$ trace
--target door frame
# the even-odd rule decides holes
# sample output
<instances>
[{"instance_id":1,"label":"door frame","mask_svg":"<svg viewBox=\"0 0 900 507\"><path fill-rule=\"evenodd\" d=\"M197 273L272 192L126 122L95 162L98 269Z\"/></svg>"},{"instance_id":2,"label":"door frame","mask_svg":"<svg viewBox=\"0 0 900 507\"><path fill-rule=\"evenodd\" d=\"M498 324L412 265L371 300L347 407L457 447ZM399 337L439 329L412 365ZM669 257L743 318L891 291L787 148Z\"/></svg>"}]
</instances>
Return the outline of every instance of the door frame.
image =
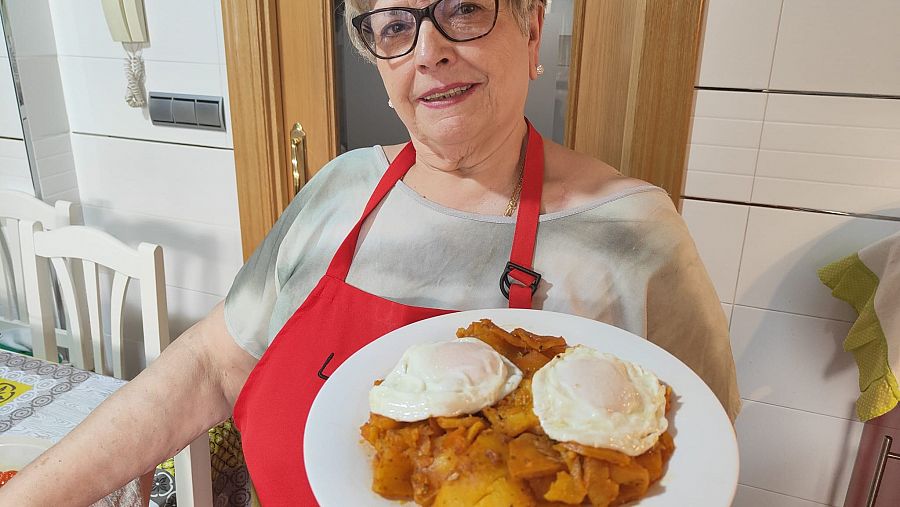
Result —
<instances>
[{"instance_id":1,"label":"door frame","mask_svg":"<svg viewBox=\"0 0 900 507\"><path fill-rule=\"evenodd\" d=\"M706 0L575 0L565 145L598 158L618 168L623 174L642 179L664 188L679 207L684 186L695 85L698 73ZM320 0L318 10L286 7L293 0L221 0L243 253L246 260L263 239L294 195L290 151L290 124L302 114L292 99L285 100L286 83L297 83L298 64L306 77L322 77L308 85L317 92L306 101L322 108L315 114L328 131L320 140L330 157L337 156L338 104L335 88L333 11L336 0ZM284 26L306 35L301 43L288 43L291 59L285 62L282 48L288 33ZM317 165L306 174L310 176L318 169Z\"/></svg>"}]
</instances>

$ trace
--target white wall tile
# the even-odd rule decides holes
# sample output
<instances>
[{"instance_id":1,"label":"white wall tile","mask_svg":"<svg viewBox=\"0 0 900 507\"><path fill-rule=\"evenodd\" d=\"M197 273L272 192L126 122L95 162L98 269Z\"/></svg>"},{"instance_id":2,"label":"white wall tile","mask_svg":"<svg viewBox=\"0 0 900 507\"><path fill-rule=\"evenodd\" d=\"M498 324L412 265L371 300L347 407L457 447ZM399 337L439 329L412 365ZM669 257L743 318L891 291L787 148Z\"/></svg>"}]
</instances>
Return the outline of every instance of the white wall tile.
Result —
<instances>
[{"instance_id":1,"label":"white wall tile","mask_svg":"<svg viewBox=\"0 0 900 507\"><path fill-rule=\"evenodd\" d=\"M178 220L193 221L238 229L239 225L233 151L229 150L148 142L75 134L72 139L75 162L82 199L85 204Z\"/></svg>"},{"instance_id":2,"label":"white wall tile","mask_svg":"<svg viewBox=\"0 0 900 507\"><path fill-rule=\"evenodd\" d=\"M0 57L0 137L8 138L23 139L23 136L18 106L9 59Z\"/></svg>"},{"instance_id":3,"label":"white wall tile","mask_svg":"<svg viewBox=\"0 0 900 507\"><path fill-rule=\"evenodd\" d=\"M762 121L735 119L712 118L695 116L693 122L691 144L697 144L757 149L759 147L760 135L762 128Z\"/></svg>"},{"instance_id":4,"label":"white wall tile","mask_svg":"<svg viewBox=\"0 0 900 507\"><path fill-rule=\"evenodd\" d=\"M757 177L754 182L752 203L784 205L821 210L833 210L847 212L869 214L890 217L900 217L900 188L882 188L858 185L849 185L777 178L767 178Z\"/></svg>"},{"instance_id":5,"label":"white wall tile","mask_svg":"<svg viewBox=\"0 0 900 507\"><path fill-rule=\"evenodd\" d=\"M689 151L688 160L688 171L713 172L727 174L735 174L753 176L757 162L757 148L739 148L723 146L692 144Z\"/></svg>"},{"instance_id":6,"label":"white wall tile","mask_svg":"<svg viewBox=\"0 0 900 507\"><path fill-rule=\"evenodd\" d=\"M71 148L70 133L65 133L54 136L50 136L39 139L35 139L33 144L36 153L39 158L50 157L67 153L71 153Z\"/></svg>"},{"instance_id":7,"label":"white wall tile","mask_svg":"<svg viewBox=\"0 0 900 507\"><path fill-rule=\"evenodd\" d=\"M694 239L703 262L712 279L713 283L722 302L728 303L733 302L748 215L748 207L728 204L685 199L682 204L682 214Z\"/></svg>"},{"instance_id":8,"label":"white wall tile","mask_svg":"<svg viewBox=\"0 0 900 507\"><path fill-rule=\"evenodd\" d=\"M69 132L69 125L66 110L66 104L58 62L56 56L17 57L19 75L31 138L35 140Z\"/></svg>"},{"instance_id":9,"label":"white wall tile","mask_svg":"<svg viewBox=\"0 0 900 507\"><path fill-rule=\"evenodd\" d=\"M745 400L736 428L741 455L740 464L740 482L746 485L828 505L839 506L843 503L863 427L862 423Z\"/></svg>"},{"instance_id":10,"label":"white wall tile","mask_svg":"<svg viewBox=\"0 0 900 507\"><path fill-rule=\"evenodd\" d=\"M825 183L840 183L893 188L900 188L900 159L890 159L785 151L763 150L759 152L756 174L757 177L780 178Z\"/></svg>"},{"instance_id":11,"label":"white wall tile","mask_svg":"<svg viewBox=\"0 0 900 507\"><path fill-rule=\"evenodd\" d=\"M31 175L26 154L24 141L18 140L0 139L0 187L6 190L14 190L23 191L33 195L34 192Z\"/></svg>"},{"instance_id":12,"label":"white wall tile","mask_svg":"<svg viewBox=\"0 0 900 507\"><path fill-rule=\"evenodd\" d=\"M8 47L7 47L3 23L0 23L0 57L8 57Z\"/></svg>"},{"instance_id":13,"label":"white wall tile","mask_svg":"<svg viewBox=\"0 0 900 507\"><path fill-rule=\"evenodd\" d=\"M189 2L174 0L154 0L144 2L150 43L143 51L144 60L220 64L217 40L220 36L216 28L215 5L220 0L196 0ZM121 44L112 40L99 2L73 2L69 0L51 0L51 7L59 54L67 56L85 56L111 58L120 60L125 56Z\"/></svg>"},{"instance_id":14,"label":"white wall tile","mask_svg":"<svg viewBox=\"0 0 900 507\"><path fill-rule=\"evenodd\" d=\"M865 2L848 2L841 0L792 0L784 2L770 83L771 88L807 91L843 92L900 95L900 32L896 29L900 23L900 4L894 0L872 0Z\"/></svg>"},{"instance_id":15,"label":"white wall tile","mask_svg":"<svg viewBox=\"0 0 900 507\"><path fill-rule=\"evenodd\" d=\"M173 220L86 205L83 206L85 224L106 231L134 248L141 242L160 244L163 250L167 285L189 290L204 292L217 297L224 297L243 262L239 230L203 224Z\"/></svg>"},{"instance_id":16,"label":"white wall tile","mask_svg":"<svg viewBox=\"0 0 900 507\"><path fill-rule=\"evenodd\" d=\"M723 311L724 312L730 328L731 321L733 309L733 305L731 304L725 303L721 303Z\"/></svg>"},{"instance_id":17,"label":"white wall tile","mask_svg":"<svg viewBox=\"0 0 900 507\"><path fill-rule=\"evenodd\" d=\"M167 291L170 333L174 339L210 312L224 297L168 286Z\"/></svg>"},{"instance_id":18,"label":"white wall tile","mask_svg":"<svg viewBox=\"0 0 900 507\"><path fill-rule=\"evenodd\" d=\"M684 197L710 198L741 202L749 202L751 198L754 176L718 173L695 170L689 170L686 175Z\"/></svg>"},{"instance_id":19,"label":"white wall tile","mask_svg":"<svg viewBox=\"0 0 900 507\"><path fill-rule=\"evenodd\" d=\"M41 194L54 195L78 188L75 170L73 170L46 177L41 175L40 182Z\"/></svg>"},{"instance_id":20,"label":"white wall tile","mask_svg":"<svg viewBox=\"0 0 900 507\"><path fill-rule=\"evenodd\" d=\"M49 56L56 55L56 46L48 0L6 0L6 6L17 57L34 56Z\"/></svg>"},{"instance_id":21,"label":"white wall tile","mask_svg":"<svg viewBox=\"0 0 900 507\"><path fill-rule=\"evenodd\" d=\"M16 139L0 139L0 158L3 158L19 160L27 160L27 155L24 141ZM2 164L0 167L0 171L8 168L7 164Z\"/></svg>"},{"instance_id":22,"label":"white wall tile","mask_svg":"<svg viewBox=\"0 0 900 507\"><path fill-rule=\"evenodd\" d=\"M847 321L855 319L855 312L845 303L831 296L829 289L817 279L816 269L857 251L861 248L900 230L900 223L882 220L849 217L806 212L751 207L735 299L735 304Z\"/></svg>"},{"instance_id":23,"label":"white wall tile","mask_svg":"<svg viewBox=\"0 0 900 507\"><path fill-rule=\"evenodd\" d=\"M221 8L221 0L212 0L214 12L214 22L216 30L216 36L219 61L219 65L226 66L226 58L224 38L223 16Z\"/></svg>"},{"instance_id":24,"label":"white wall tile","mask_svg":"<svg viewBox=\"0 0 900 507\"><path fill-rule=\"evenodd\" d=\"M32 180L30 177L9 176L3 175L0 179L0 189L23 192L34 196L34 190Z\"/></svg>"},{"instance_id":25,"label":"white wall tile","mask_svg":"<svg viewBox=\"0 0 900 507\"><path fill-rule=\"evenodd\" d=\"M888 129L900 129L900 101L892 99L883 99L873 98L772 93L768 95L765 117L766 121L774 122L810 124Z\"/></svg>"},{"instance_id":26,"label":"white wall tile","mask_svg":"<svg viewBox=\"0 0 900 507\"><path fill-rule=\"evenodd\" d=\"M736 305L733 310L730 330L741 396L746 399L843 418L855 418L855 402L859 395L858 371L852 354L843 350L842 345L851 326L848 322L838 321L752 308Z\"/></svg>"},{"instance_id":27,"label":"white wall tile","mask_svg":"<svg viewBox=\"0 0 900 507\"><path fill-rule=\"evenodd\" d=\"M706 24L700 63L699 85L713 87L731 87L755 89L766 89L768 85L782 4L782 0L768 0L748 2L741 0L709 0L707 9Z\"/></svg>"},{"instance_id":28,"label":"white wall tile","mask_svg":"<svg viewBox=\"0 0 900 507\"><path fill-rule=\"evenodd\" d=\"M77 189L72 189L56 194L48 194L42 195L42 200L51 204L53 204L58 200L62 200L67 201L73 203L80 204L80 197L78 193Z\"/></svg>"},{"instance_id":29,"label":"white wall tile","mask_svg":"<svg viewBox=\"0 0 900 507\"><path fill-rule=\"evenodd\" d=\"M739 484L732 507L817 507L825 504L810 501L773 492Z\"/></svg>"},{"instance_id":30,"label":"white wall tile","mask_svg":"<svg viewBox=\"0 0 900 507\"><path fill-rule=\"evenodd\" d=\"M760 121L764 118L767 102L767 94L759 92L727 91L718 90L695 90L695 115L701 117L751 120Z\"/></svg>"},{"instance_id":31,"label":"white wall tile","mask_svg":"<svg viewBox=\"0 0 900 507\"><path fill-rule=\"evenodd\" d=\"M900 216L900 145L900 100L771 94L768 102L753 192L753 202L895 216Z\"/></svg>"},{"instance_id":32,"label":"white wall tile","mask_svg":"<svg viewBox=\"0 0 900 507\"><path fill-rule=\"evenodd\" d=\"M850 127L816 124L792 124L772 122L767 121L763 129L760 148L764 149L865 157L900 159L900 129L883 129Z\"/></svg>"},{"instance_id":33,"label":"white wall tile","mask_svg":"<svg viewBox=\"0 0 900 507\"><path fill-rule=\"evenodd\" d=\"M38 172L41 178L43 179L70 172L74 173L75 170L73 157L71 152L48 156L46 156L37 160Z\"/></svg>"},{"instance_id":34,"label":"white wall tile","mask_svg":"<svg viewBox=\"0 0 900 507\"><path fill-rule=\"evenodd\" d=\"M230 134L222 132L152 125L146 108L130 108L125 101L126 77L121 62L114 59L74 57L59 58L72 132L78 132L208 146L233 147ZM146 90L153 91L224 96L219 64L156 62L146 62Z\"/></svg>"},{"instance_id":35,"label":"white wall tile","mask_svg":"<svg viewBox=\"0 0 900 507\"><path fill-rule=\"evenodd\" d=\"M761 93L698 90L695 95L695 106L689 152L685 194L694 197L703 197L746 202L750 200L760 136L766 105L766 95Z\"/></svg>"}]
</instances>

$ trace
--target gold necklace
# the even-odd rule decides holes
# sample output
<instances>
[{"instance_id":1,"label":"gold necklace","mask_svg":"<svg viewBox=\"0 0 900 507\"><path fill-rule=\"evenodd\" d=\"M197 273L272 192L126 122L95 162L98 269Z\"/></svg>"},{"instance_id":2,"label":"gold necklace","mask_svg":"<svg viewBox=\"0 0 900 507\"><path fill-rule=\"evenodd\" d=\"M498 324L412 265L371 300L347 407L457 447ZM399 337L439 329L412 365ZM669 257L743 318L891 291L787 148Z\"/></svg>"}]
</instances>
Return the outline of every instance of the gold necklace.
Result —
<instances>
[{"instance_id":1,"label":"gold necklace","mask_svg":"<svg viewBox=\"0 0 900 507\"><path fill-rule=\"evenodd\" d=\"M518 205L519 200L522 187L524 171L520 168L517 182L507 206L504 216L511 217Z\"/></svg>"}]
</instances>

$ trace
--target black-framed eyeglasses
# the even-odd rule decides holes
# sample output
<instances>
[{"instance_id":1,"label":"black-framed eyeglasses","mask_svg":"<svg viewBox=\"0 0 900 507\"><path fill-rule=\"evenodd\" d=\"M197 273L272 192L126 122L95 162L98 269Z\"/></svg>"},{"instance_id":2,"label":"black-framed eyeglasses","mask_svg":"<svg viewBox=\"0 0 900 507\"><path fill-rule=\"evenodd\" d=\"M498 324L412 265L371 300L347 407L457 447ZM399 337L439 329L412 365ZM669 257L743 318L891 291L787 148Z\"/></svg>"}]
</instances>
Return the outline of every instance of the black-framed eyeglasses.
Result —
<instances>
[{"instance_id":1,"label":"black-framed eyeglasses","mask_svg":"<svg viewBox=\"0 0 900 507\"><path fill-rule=\"evenodd\" d=\"M422 8L392 7L373 10L354 17L352 22L365 46L378 59L390 59L400 57L410 53L416 45L422 21L429 18L437 30L447 39L454 42L465 42L483 37L490 33L496 23L499 4L499 0L438 0L429 6Z\"/></svg>"}]
</instances>

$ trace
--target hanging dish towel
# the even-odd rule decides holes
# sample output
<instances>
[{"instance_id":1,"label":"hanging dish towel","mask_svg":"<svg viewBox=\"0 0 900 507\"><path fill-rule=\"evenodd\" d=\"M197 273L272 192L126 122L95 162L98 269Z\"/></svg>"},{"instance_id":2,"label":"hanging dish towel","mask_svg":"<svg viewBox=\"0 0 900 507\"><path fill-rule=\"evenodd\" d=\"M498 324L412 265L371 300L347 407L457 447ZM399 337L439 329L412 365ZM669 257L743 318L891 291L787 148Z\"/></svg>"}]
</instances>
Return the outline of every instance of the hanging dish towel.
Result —
<instances>
[{"instance_id":1,"label":"hanging dish towel","mask_svg":"<svg viewBox=\"0 0 900 507\"><path fill-rule=\"evenodd\" d=\"M844 343L844 349L854 354L859 371L860 396L856 405L858 417L864 421L883 415L897 405L900 395L896 373L900 371L900 234L895 234L818 270L819 279L831 289L834 296L845 301L855 308L859 316L851 328Z\"/></svg>"}]
</instances>

